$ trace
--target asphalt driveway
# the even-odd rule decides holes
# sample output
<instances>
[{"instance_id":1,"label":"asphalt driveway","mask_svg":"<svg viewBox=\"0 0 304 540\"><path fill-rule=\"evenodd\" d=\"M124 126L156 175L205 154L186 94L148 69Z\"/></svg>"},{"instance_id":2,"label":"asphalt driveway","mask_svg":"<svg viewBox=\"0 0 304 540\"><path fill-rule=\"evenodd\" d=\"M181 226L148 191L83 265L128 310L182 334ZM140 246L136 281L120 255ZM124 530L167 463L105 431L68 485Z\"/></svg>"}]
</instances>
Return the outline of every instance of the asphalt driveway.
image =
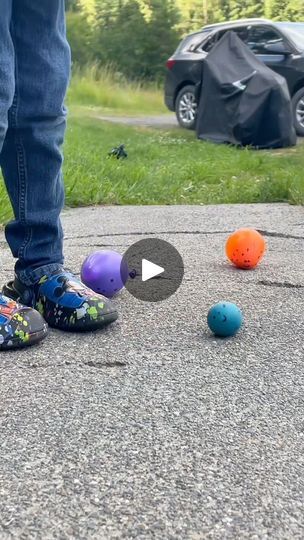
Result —
<instances>
[{"instance_id":1,"label":"asphalt driveway","mask_svg":"<svg viewBox=\"0 0 304 540\"><path fill-rule=\"evenodd\" d=\"M48 339L38 347L19 352L2 353L0 361L1 446L0 473L0 537L30 539L154 539L158 540L239 539L302 539L304 535L304 397L304 353L303 349L304 303L303 251L304 247L304 208L282 205L236 205L228 206L87 208L67 211L64 216L66 264L77 272L86 254L105 247L123 252L134 242L145 237L162 238L172 243L182 255L185 266L185 278L178 292L165 302L153 304L139 302L125 291L116 300L120 313L120 320L106 331L79 335L51 331ZM226 263L223 250L228 233L239 226L253 226L263 231L268 242L268 253L262 265L255 271L237 271ZM206 315L210 304L224 299L236 302L244 312L245 324L240 334L233 339L221 340L211 336L206 326ZM1 234L0 281L10 278L13 261Z\"/></svg>"},{"instance_id":2,"label":"asphalt driveway","mask_svg":"<svg viewBox=\"0 0 304 540\"><path fill-rule=\"evenodd\" d=\"M173 128L179 128L179 126L175 114L163 114L165 115L145 116L134 117L132 116L120 116L102 115L98 115L96 118L100 120L113 123L138 127L147 127L168 129ZM304 137L298 137L298 144L304 143Z\"/></svg>"}]
</instances>

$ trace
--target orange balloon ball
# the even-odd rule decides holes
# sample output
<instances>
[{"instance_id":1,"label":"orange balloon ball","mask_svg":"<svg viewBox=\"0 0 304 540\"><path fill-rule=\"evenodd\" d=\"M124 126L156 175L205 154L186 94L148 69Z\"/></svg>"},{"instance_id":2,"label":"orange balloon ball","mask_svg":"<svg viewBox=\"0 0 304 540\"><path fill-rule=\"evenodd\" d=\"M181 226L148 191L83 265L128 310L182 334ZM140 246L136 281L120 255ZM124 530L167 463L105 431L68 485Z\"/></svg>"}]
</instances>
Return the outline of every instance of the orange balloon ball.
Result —
<instances>
[{"instance_id":1,"label":"orange balloon ball","mask_svg":"<svg viewBox=\"0 0 304 540\"><path fill-rule=\"evenodd\" d=\"M228 258L236 267L244 269L253 269L261 262L266 250L266 241L260 233L253 229L243 228L245 229L240 229L233 233L228 239L226 243L226 254Z\"/></svg>"}]
</instances>

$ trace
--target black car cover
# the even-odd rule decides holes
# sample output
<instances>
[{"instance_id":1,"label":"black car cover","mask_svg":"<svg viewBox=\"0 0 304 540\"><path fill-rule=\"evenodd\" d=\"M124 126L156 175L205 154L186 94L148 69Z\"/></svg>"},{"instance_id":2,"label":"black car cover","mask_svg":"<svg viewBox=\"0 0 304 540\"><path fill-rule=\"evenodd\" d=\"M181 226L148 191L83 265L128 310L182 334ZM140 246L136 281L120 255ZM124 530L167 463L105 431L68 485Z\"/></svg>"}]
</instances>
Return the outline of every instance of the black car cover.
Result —
<instances>
[{"instance_id":1,"label":"black car cover","mask_svg":"<svg viewBox=\"0 0 304 540\"><path fill-rule=\"evenodd\" d=\"M227 143L244 146L251 146L262 149L286 147L296 145L296 140L291 103L289 92L285 79L262 63L240 39L234 32L227 32L203 61L203 79L198 109L197 130L198 139L208 140L217 143Z\"/></svg>"}]
</instances>

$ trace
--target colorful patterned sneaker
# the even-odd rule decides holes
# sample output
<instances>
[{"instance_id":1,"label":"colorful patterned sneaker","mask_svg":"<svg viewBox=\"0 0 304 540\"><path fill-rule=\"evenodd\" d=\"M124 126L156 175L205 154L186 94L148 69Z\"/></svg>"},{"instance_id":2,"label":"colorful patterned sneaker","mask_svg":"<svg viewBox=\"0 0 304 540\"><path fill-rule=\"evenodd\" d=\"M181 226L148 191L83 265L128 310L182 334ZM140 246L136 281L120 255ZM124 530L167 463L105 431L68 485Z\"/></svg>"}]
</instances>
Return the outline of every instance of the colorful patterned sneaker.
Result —
<instances>
[{"instance_id":1,"label":"colorful patterned sneaker","mask_svg":"<svg viewBox=\"0 0 304 540\"><path fill-rule=\"evenodd\" d=\"M64 271L48 276L44 276L34 285L29 287L20 282L17 277L13 282L9 282L3 289L3 293L11 298L31 307L35 307L44 318L49 326L63 330L70 331L86 331L101 328L115 321L118 317L118 313L110 302L105 298L89 289L71 273Z\"/></svg>"},{"instance_id":2,"label":"colorful patterned sneaker","mask_svg":"<svg viewBox=\"0 0 304 540\"><path fill-rule=\"evenodd\" d=\"M27 346L32 345L39 342L47 336L47 325L39 313L34 309L24 306L5 296L0 293L0 350L17 348L21 348Z\"/></svg>"}]
</instances>

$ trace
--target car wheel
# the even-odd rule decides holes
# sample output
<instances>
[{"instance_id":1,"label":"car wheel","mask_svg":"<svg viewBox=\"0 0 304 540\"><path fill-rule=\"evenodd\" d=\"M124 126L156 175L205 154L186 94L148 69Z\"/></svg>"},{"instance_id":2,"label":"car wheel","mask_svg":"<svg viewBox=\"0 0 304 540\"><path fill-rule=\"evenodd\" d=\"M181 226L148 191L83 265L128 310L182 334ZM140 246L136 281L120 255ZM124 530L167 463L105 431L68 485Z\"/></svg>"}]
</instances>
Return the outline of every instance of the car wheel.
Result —
<instances>
[{"instance_id":1,"label":"car wheel","mask_svg":"<svg viewBox=\"0 0 304 540\"><path fill-rule=\"evenodd\" d=\"M191 85L188 85L181 89L177 96L175 105L175 109L178 122L181 127L191 130L195 129L197 117L197 109L198 107L196 99L195 90L195 86Z\"/></svg>"},{"instance_id":2,"label":"car wheel","mask_svg":"<svg viewBox=\"0 0 304 540\"><path fill-rule=\"evenodd\" d=\"M295 128L298 136L304 136L304 88L302 88L294 95L292 99L292 103L294 118Z\"/></svg>"}]
</instances>

